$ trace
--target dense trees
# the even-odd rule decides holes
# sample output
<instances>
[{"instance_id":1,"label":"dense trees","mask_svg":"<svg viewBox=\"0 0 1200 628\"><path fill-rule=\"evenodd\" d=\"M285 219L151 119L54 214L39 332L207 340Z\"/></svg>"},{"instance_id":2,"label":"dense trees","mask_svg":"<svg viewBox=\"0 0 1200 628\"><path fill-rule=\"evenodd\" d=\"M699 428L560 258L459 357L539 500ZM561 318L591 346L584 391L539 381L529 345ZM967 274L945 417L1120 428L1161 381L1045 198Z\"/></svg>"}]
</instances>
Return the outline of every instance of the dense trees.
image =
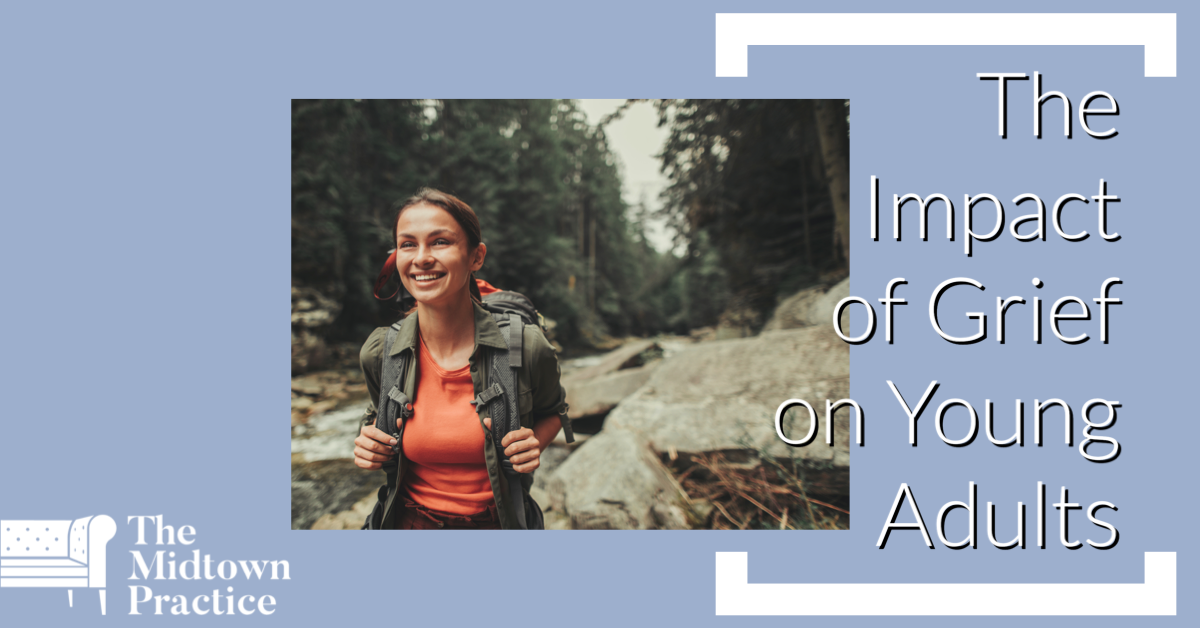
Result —
<instances>
[{"instance_id":1,"label":"dense trees","mask_svg":"<svg viewBox=\"0 0 1200 628\"><path fill-rule=\"evenodd\" d=\"M294 101L293 106L293 208L292 237L293 280L340 301L344 309L328 333L336 339L363 339L372 327L395 318L394 309L375 302L369 288L389 249L394 203L426 185L456 194L479 213L490 257L480 276L500 287L527 293L547 316L559 322L558 337L568 344L606 334L654 333L663 327L659 312L648 312L640 299L647 275L653 276L660 260L628 218L615 160L606 147L603 131L591 126L571 101L536 100L440 101Z\"/></svg>"},{"instance_id":2,"label":"dense trees","mask_svg":"<svg viewBox=\"0 0 1200 628\"><path fill-rule=\"evenodd\" d=\"M620 174L601 127L590 124L571 100L297 101L292 103L292 250L293 282L339 302L343 309L326 332L332 340L359 341L374 327L396 318L395 309L374 300L370 286L389 249L395 202L428 185L455 194L474 207L480 218L490 255L481 277L504 289L524 291L557 326L558 339L566 345L585 344L604 335L650 334L714 324L730 304L759 313L769 311L781 291L795 288L845 258L833 245L834 213L811 103L800 101L664 101L658 104L671 133L663 153L664 169L673 182L665 198L667 212L688 247L683 259L654 251L642 234L645 208L630 208L622 199Z\"/></svg>"},{"instance_id":3,"label":"dense trees","mask_svg":"<svg viewBox=\"0 0 1200 628\"><path fill-rule=\"evenodd\" d=\"M778 299L816 281L823 273L847 266L846 233L837 228L847 223L848 116L846 101L760 100L683 100L658 102L662 123L671 129L663 154L663 170L672 181L665 194L666 210L676 229L690 241L689 258L691 272L707 272L706 278L725 277L729 302L723 305L724 316L753 329L762 324ZM824 154L814 109L824 111L829 144ZM842 191L836 204L830 190Z\"/></svg>"}]
</instances>

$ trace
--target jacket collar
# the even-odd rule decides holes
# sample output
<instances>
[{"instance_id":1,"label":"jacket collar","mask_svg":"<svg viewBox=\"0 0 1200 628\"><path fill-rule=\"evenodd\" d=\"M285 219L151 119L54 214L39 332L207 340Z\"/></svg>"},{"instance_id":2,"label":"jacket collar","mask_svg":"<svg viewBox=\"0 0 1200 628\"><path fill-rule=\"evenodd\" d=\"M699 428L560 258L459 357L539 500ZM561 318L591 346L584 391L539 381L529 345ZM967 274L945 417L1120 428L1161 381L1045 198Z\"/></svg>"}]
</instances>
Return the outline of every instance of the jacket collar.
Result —
<instances>
[{"instance_id":1,"label":"jacket collar","mask_svg":"<svg viewBox=\"0 0 1200 628\"><path fill-rule=\"evenodd\" d=\"M477 351L480 346L488 346L500 349L507 349L507 343L491 315L477 303L472 301L474 310L475 336L475 347ZM419 342L419 326L417 313L415 312L402 321L401 327L390 349L389 354L395 356L407 349L414 351Z\"/></svg>"}]
</instances>

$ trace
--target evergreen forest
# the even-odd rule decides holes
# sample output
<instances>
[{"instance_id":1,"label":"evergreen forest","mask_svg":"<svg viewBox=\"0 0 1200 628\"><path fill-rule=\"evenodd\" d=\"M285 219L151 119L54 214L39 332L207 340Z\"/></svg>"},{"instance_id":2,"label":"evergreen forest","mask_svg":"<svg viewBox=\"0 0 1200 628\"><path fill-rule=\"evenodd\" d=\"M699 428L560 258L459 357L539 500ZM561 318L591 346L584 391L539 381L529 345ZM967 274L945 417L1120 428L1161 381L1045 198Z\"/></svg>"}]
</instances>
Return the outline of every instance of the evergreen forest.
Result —
<instances>
[{"instance_id":1,"label":"evergreen forest","mask_svg":"<svg viewBox=\"0 0 1200 628\"><path fill-rule=\"evenodd\" d=\"M361 343L374 328L399 318L395 304L376 301L371 287L389 250L396 203L426 186L457 195L478 213L489 253L480 277L500 288L526 293L553 324L554 339L569 352L585 352L603 346L606 339L688 332L725 325L755 331L765 323L778 301L847 267L848 102L844 101L750 100L652 100L668 138L660 153L662 172L670 180L657 211L623 200L621 166L606 140L605 125L622 114L620 109L603 120L590 120L572 100L295 100L292 104L292 232L293 372L319 367L320 360L296 364L296 343L314 346ZM657 251L645 237L647 220L666 220L676 234L673 249Z\"/></svg>"}]
</instances>

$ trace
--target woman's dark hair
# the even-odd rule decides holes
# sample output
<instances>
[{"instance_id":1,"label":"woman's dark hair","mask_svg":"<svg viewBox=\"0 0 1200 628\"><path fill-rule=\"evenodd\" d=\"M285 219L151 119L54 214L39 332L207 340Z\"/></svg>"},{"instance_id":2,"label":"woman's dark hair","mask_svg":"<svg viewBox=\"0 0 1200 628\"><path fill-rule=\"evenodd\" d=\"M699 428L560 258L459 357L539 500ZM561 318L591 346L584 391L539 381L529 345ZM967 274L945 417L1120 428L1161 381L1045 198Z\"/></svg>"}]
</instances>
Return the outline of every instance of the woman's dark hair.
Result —
<instances>
[{"instance_id":1,"label":"woman's dark hair","mask_svg":"<svg viewBox=\"0 0 1200 628\"><path fill-rule=\"evenodd\" d=\"M415 194L397 205L397 214L396 219L393 223L393 233L392 244L396 242L399 216L407 209L419 205L426 204L438 207L446 211L459 225L463 230L467 238L468 250L474 252L482 242L482 234L479 220L473 209L463 201L452 195L432 188L422 188ZM483 302L472 272L470 279L469 287L472 298L479 302Z\"/></svg>"}]
</instances>

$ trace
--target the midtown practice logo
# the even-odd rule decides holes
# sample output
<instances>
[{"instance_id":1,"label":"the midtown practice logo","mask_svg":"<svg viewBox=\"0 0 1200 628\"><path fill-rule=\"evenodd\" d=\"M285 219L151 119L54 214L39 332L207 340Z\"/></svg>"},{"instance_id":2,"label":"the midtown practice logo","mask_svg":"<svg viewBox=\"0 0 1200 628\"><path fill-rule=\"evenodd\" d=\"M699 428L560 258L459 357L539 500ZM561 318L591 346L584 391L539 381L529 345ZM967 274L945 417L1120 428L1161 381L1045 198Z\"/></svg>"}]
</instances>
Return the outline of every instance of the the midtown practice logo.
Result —
<instances>
[{"instance_id":1,"label":"the midtown practice logo","mask_svg":"<svg viewBox=\"0 0 1200 628\"><path fill-rule=\"evenodd\" d=\"M140 582L129 585L130 615L272 615L276 610L276 598L269 594L236 593L232 584L196 594L194 585L183 584L184 591L156 592L149 582L156 581L229 581L241 578L249 581L290 580L290 564L285 560L214 560L212 556L190 548L196 541L197 531L192 525L167 525L162 515L127 517L126 523L136 531L135 547L153 545L155 549L130 549L131 571L128 580ZM117 524L106 514L71 520L0 520L0 588L66 588L68 593L68 605L73 607L73 588L99 588L100 613L106 614L107 545L116 534Z\"/></svg>"},{"instance_id":2,"label":"the midtown practice logo","mask_svg":"<svg viewBox=\"0 0 1200 628\"><path fill-rule=\"evenodd\" d=\"M158 549L148 556L141 550L131 550L133 567L129 580L152 580L161 581L234 580L240 576L246 580L290 580L290 566L287 560L219 560L215 565L211 555L192 549L189 555L177 557L174 549ZM130 585L130 615L140 615L143 611L162 616L165 610L173 615L251 615L256 614L269 615L275 612L276 599L271 595L234 594L234 586L227 586L223 593L220 588L212 590L212 595L155 594L149 585ZM128 522L137 527L137 546L147 545L147 530L152 526L155 532L154 543L155 547L190 546L195 542L196 529L189 525L172 526L164 524L163 515L151 516L129 516Z\"/></svg>"},{"instance_id":3,"label":"the midtown practice logo","mask_svg":"<svg viewBox=\"0 0 1200 628\"><path fill-rule=\"evenodd\" d=\"M66 588L68 592L68 604L73 607L73 588L98 588L101 614L106 614L106 545L116 532L115 522L105 514L72 520L0 520L0 587L7 588Z\"/></svg>"}]
</instances>

